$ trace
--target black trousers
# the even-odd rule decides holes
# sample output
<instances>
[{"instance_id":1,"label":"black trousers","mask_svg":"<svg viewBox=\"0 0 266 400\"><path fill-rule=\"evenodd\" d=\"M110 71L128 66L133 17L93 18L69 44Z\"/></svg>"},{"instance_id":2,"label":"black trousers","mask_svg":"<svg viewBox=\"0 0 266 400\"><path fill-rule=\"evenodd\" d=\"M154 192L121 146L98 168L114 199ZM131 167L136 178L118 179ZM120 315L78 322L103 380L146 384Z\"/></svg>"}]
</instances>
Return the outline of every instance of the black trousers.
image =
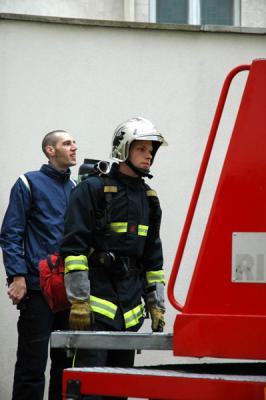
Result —
<instances>
[{"instance_id":1,"label":"black trousers","mask_svg":"<svg viewBox=\"0 0 266 400\"><path fill-rule=\"evenodd\" d=\"M25 299L19 304L20 314L17 325L18 331L18 336L17 359L15 366L12 400L43 400L45 381L45 372L48 356L48 352L50 335L53 330L68 330L68 325L69 311L66 311L54 314L50 309L41 292L39 291L30 291ZM66 352L62 349L51 349L50 354L51 362L49 392L49 400L62 400L62 373L63 369L71 366L71 360L66 357Z\"/></svg>"},{"instance_id":2,"label":"black trousers","mask_svg":"<svg viewBox=\"0 0 266 400\"><path fill-rule=\"evenodd\" d=\"M135 350L111 350L103 349L105 350L81 349L77 349L73 363L74 367L114 367L129 368L134 366ZM81 397L84 400L95 400L108 399L113 400L120 399L127 399L123 397L117 397L97 396L90 395ZM91 330L96 331L111 331L112 329L104 324L96 321Z\"/></svg>"}]
</instances>

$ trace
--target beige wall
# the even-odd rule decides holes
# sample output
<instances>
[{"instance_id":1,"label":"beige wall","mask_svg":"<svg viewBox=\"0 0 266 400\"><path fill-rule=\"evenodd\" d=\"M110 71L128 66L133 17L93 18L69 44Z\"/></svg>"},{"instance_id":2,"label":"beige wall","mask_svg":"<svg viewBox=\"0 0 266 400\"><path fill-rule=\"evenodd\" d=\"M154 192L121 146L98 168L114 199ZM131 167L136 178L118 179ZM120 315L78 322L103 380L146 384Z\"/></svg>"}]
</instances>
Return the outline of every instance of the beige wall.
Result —
<instances>
[{"instance_id":1,"label":"beige wall","mask_svg":"<svg viewBox=\"0 0 266 400\"><path fill-rule=\"evenodd\" d=\"M256 27L266 27L266 4L265 0L242 0L241 11L241 26Z\"/></svg>"},{"instance_id":2,"label":"beige wall","mask_svg":"<svg viewBox=\"0 0 266 400\"><path fill-rule=\"evenodd\" d=\"M79 18L86 18L114 20L124 20L124 0L70 0L37 0L39 1L31 0L0 0L0 11L4 12L32 14L39 15L55 16Z\"/></svg>"},{"instance_id":3,"label":"beige wall","mask_svg":"<svg viewBox=\"0 0 266 400\"><path fill-rule=\"evenodd\" d=\"M121 21L125 20L143 22L148 22L150 19L150 11L151 3L155 4L155 0L65 0L4 0L0 0L0 12L19 13L53 16L83 18L102 20L114 20ZM266 4L265 0L240 0L239 4L241 17L240 18L240 25L246 27L266 27ZM235 1L238 5L238 0Z\"/></svg>"},{"instance_id":4,"label":"beige wall","mask_svg":"<svg viewBox=\"0 0 266 400\"><path fill-rule=\"evenodd\" d=\"M79 149L78 164L86 157L107 159L110 152L111 133L118 123L132 116L142 115L152 120L164 132L170 147L160 149L153 168L154 178L150 183L158 192L163 209L162 236L164 247L166 272L169 276L199 165L208 135L221 87L226 74L234 67L240 64L249 64L255 58L264 58L266 48L264 35L180 31L116 28L8 20L0 19L0 101L1 117L0 121L1 143L0 221L7 206L10 188L19 175L25 171L37 169L45 160L40 149L41 138L49 130L59 128L68 129L76 138ZM231 130L246 74L242 73L235 80L225 112L206 182L206 188L202 194L192 233L190 237L177 287L179 301L184 301L198 246ZM1 260L0 281L1 304L0 347L1 370L0 385L0 400L9 400L10 396L16 345L16 322L18 314L6 296L5 275ZM169 353L146 352L141 356L137 356L137 364L184 361L171 358ZM168 303L166 331L171 333L176 312ZM148 322L143 329L150 330ZM78 176L76 167L73 175Z\"/></svg>"}]
</instances>

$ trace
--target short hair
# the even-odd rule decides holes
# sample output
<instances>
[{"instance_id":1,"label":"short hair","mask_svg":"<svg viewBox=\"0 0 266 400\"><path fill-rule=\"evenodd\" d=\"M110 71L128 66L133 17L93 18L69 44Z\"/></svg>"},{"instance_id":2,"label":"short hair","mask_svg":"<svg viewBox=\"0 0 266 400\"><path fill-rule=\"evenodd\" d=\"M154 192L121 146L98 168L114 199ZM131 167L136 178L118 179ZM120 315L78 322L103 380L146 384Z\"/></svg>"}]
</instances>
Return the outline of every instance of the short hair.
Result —
<instances>
[{"instance_id":1,"label":"short hair","mask_svg":"<svg viewBox=\"0 0 266 400\"><path fill-rule=\"evenodd\" d=\"M46 149L45 151L47 145L53 146L53 148L56 144L58 140L58 137L60 133L66 133L66 131L62 130L54 130L52 131L47 133L44 137L42 143L42 150L47 157Z\"/></svg>"}]
</instances>

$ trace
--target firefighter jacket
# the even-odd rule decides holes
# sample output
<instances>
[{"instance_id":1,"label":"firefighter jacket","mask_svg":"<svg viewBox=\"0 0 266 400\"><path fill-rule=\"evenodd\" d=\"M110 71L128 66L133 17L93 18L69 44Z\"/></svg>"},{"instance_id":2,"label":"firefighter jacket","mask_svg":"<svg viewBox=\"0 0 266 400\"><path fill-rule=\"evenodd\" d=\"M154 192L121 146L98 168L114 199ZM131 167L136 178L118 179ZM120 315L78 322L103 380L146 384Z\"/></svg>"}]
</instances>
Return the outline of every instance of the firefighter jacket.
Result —
<instances>
[{"instance_id":1,"label":"firefighter jacket","mask_svg":"<svg viewBox=\"0 0 266 400\"><path fill-rule=\"evenodd\" d=\"M142 178L133 178L120 173L115 163L107 176L93 176L80 183L73 191L70 198L70 204L66 214L64 237L61 246L61 253L65 259L65 284L69 300L73 302L89 300L96 320L103 322L114 329L138 330L143 321L144 313L144 307L141 300L144 286L158 282L164 282L162 247L159 235L161 216L161 211L157 195L144 182ZM114 258L106 257L110 253Z\"/></svg>"},{"instance_id":2,"label":"firefighter jacket","mask_svg":"<svg viewBox=\"0 0 266 400\"><path fill-rule=\"evenodd\" d=\"M39 290L39 271L38 267L39 261L48 255L58 250L63 233L64 214L68 203L70 192L76 183L70 179L70 169L66 172L61 172L57 170L50 164L44 164L39 171L29 172L19 178L11 189L9 204L3 222L0 235L0 244L2 248L4 263L8 279L11 283L13 277L18 276L25 276L28 289Z\"/></svg>"}]
</instances>

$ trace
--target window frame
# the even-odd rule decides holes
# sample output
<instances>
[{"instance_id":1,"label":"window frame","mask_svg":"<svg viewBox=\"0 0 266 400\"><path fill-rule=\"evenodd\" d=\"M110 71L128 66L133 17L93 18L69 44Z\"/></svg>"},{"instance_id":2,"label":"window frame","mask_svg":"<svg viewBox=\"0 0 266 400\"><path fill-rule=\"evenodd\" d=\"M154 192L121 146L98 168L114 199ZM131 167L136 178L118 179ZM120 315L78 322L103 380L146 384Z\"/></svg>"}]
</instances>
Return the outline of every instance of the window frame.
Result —
<instances>
[{"instance_id":1,"label":"window frame","mask_svg":"<svg viewBox=\"0 0 266 400\"><path fill-rule=\"evenodd\" d=\"M187 24L192 25L201 25L200 4L200 0L188 0L189 4L188 6L189 10L188 15L188 20ZM233 26L240 26L241 20L240 16L241 8L241 0L234 0L234 9L233 22ZM149 5L149 16L150 22L152 22L157 23L156 8L156 1L158 0L150 0Z\"/></svg>"}]
</instances>

